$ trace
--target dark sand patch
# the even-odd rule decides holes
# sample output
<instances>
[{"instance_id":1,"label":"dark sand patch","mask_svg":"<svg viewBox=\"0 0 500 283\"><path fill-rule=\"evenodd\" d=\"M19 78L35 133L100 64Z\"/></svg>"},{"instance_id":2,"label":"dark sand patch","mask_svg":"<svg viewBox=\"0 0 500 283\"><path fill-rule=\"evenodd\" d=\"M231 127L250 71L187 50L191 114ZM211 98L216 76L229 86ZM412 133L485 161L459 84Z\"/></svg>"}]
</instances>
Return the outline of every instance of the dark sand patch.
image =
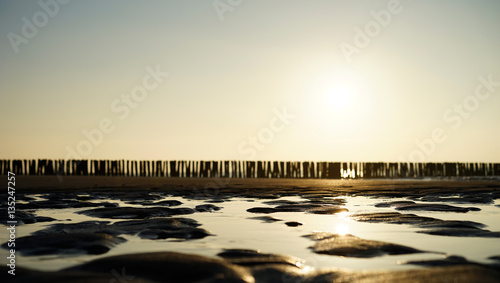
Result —
<instances>
[{"instance_id":1,"label":"dark sand patch","mask_svg":"<svg viewBox=\"0 0 500 283\"><path fill-rule=\"evenodd\" d=\"M35 214L30 212L18 210L16 210L15 213L15 220L18 220L17 221L16 225L29 224L41 222L50 222L55 220L57 220L51 217L39 216ZM4 225L10 225L6 222L14 219L9 218L9 216L6 205L0 210L0 223Z\"/></svg>"},{"instance_id":2,"label":"dark sand patch","mask_svg":"<svg viewBox=\"0 0 500 283\"><path fill-rule=\"evenodd\" d=\"M201 212L211 212L218 211L222 209L223 208L212 204L203 204L201 205L197 205L195 208L196 211Z\"/></svg>"},{"instance_id":3,"label":"dark sand patch","mask_svg":"<svg viewBox=\"0 0 500 283\"><path fill-rule=\"evenodd\" d=\"M80 254L84 253L89 254L102 254L107 252L116 245L126 241L125 239L107 234L93 233L79 233L63 234L60 233L56 234L48 234L27 236L16 239L16 251L25 256L33 256L59 254ZM7 243L3 243L2 248L8 249Z\"/></svg>"},{"instance_id":4,"label":"dark sand patch","mask_svg":"<svg viewBox=\"0 0 500 283\"><path fill-rule=\"evenodd\" d=\"M461 228L447 228L443 229L434 229L418 231L416 233L420 233L432 235L446 236L467 237L472 237L495 238L500 238L500 232L492 232L488 230L479 229Z\"/></svg>"},{"instance_id":5,"label":"dark sand patch","mask_svg":"<svg viewBox=\"0 0 500 283\"><path fill-rule=\"evenodd\" d=\"M258 216L256 217L250 217L247 219L251 219L260 220L267 223L273 223L279 221L284 221L281 219L270 216Z\"/></svg>"},{"instance_id":6,"label":"dark sand patch","mask_svg":"<svg viewBox=\"0 0 500 283\"><path fill-rule=\"evenodd\" d=\"M177 200L165 200L161 201L148 203L144 203L143 205L154 206L170 207L182 205L183 203Z\"/></svg>"},{"instance_id":7,"label":"dark sand patch","mask_svg":"<svg viewBox=\"0 0 500 283\"><path fill-rule=\"evenodd\" d=\"M219 253L217 255L234 264L245 266L250 266L270 264L279 265L286 265L296 267L302 267L304 260L294 257L286 255L263 253L259 252L261 251L246 249L226 249Z\"/></svg>"},{"instance_id":8,"label":"dark sand patch","mask_svg":"<svg viewBox=\"0 0 500 283\"><path fill-rule=\"evenodd\" d=\"M399 262L399 264L406 264L423 266L428 267L440 267L447 266L468 265L482 265L477 263L468 261L467 259L461 256L457 256L451 255L453 256L445 256L445 257L441 259L423 260L415 260Z\"/></svg>"},{"instance_id":9,"label":"dark sand patch","mask_svg":"<svg viewBox=\"0 0 500 283\"><path fill-rule=\"evenodd\" d=\"M423 253L424 251L401 245L384 242L363 239L349 234L344 235L322 232L317 232L310 235L303 236L313 240L317 243L311 247L315 253L349 257L354 257L367 258L385 255L395 255L419 253Z\"/></svg>"},{"instance_id":10,"label":"dark sand patch","mask_svg":"<svg viewBox=\"0 0 500 283\"><path fill-rule=\"evenodd\" d=\"M200 239L212 234L208 231L197 227L201 225L195 220L187 218L152 218L154 219L132 220L116 222L112 224L108 221L88 221L77 223L54 224L49 227L34 233L35 235L54 234L61 233L65 234L70 233L104 233L115 236L122 235L137 235L142 238L147 239L165 239L169 238L186 239Z\"/></svg>"},{"instance_id":11,"label":"dark sand patch","mask_svg":"<svg viewBox=\"0 0 500 283\"><path fill-rule=\"evenodd\" d=\"M294 221L287 221L289 222L285 222L285 226L286 225L290 227L295 227L302 226L303 224L302 222Z\"/></svg>"},{"instance_id":12,"label":"dark sand patch","mask_svg":"<svg viewBox=\"0 0 500 283\"><path fill-rule=\"evenodd\" d=\"M157 207L146 208L126 207L111 207L109 208L100 208L88 210L80 211L76 213L82 214L93 217L101 218L120 219L143 219L153 217L162 217L176 215L183 215L196 213L193 209L189 208L179 208Z\"/></svg>"},{"instance_id":13,"label":"dark sand patch","mask_svg":"<svg viewBox=\"0 0 500 283\"><path fill-rule=\"evenodd\" d=\"M131 254L109 257L99 259L64 270L67 271L81 271L106 273L112 270L122 270L125 266L127 275L157 282L221 282L250 283L254 282L253 275L245 268L231 264L224 260L215 259L196 255L187 254L172 252L158 252L152 253Z\"/></svg>"},{"instance_id":14,"label":"dark sand patch","mask_svg":"<svg viewBox=\"0 0 500 283\"><path fill-rule=\"evenodd\" d=\"M413 270L386 272L382 271L352 272L341 270L326 271L321 270L304 277L301 282L306 283L314 283L319 282L323 283L330 282L352 282L375 283L381 282L388 283L414 282L431 283L456 282L480 282L488 283L499 282L500 272L487 268L476 266L452 266L448 267L439 267Z\"/></svg>"},{"instance_id":15,"label":"dark sand patch","mask_svg":"<svg viewBox=\"0 0 500 283\"><path fill-rule=\"evenodd\" d=\"M492 204L494 201L494 196L490 193L478 193L476 194L463 194L459 196L454 197L440 196L426 196L418 198L419 201L432 202L441 202L461 204Z\"/></svg>"},{"instance_id":16,"label":"dark sand patch","mask_svg":"<svg viewBox=\"0 0 500 283\"><path fill-rule=\"evenodd\" d=\"M480 208L470 207L460 207L442 204L436 204L418 203L411 201L395 201L391 202L386 202L378 203L373 206L378 207L389 207L393 208L397 210L407 211L408 210L413 211L411 210L418 211L431 211L450 212L454 212L465 213L471 211L480 211Z\"/></svg>"},{"instance_id":17,"label":"dark sand patch","mask_svg":"<svg viewBox=\"0 0 500 283\"><path fill-rule=\"evenodd\" d=\"M283 204L272 208L270 207L256 207L248 209L247 208L247 212L254 213L262 213L266 214L280 212L304 212L318 214L334 214L342 212L347 212L348 210L344 207L328 205L317 204L307 203L301 203L299 204Z\"/></svg>"},{"instance_id":18,"label":"dark sand patch","mask_svg":"<svg viewBox=\"0 0 500 283\"><path fill-rule=\"evenodd\" d=\"M415 204L400 206L395 208L396 210L403 211L430 211L449 212L453 212L466 213L470 211L480 211L480 209L475 207L460 207L442 204L423 204L415 203Z\"/></svg>"},{"instance_id":19,"label":"dark sand patch","mask_svg":"<svg viewBox=\"0 0 500 283\"><path fill-rule=\"evenodd\" d=\"M451 220L444 220L428 217L423 217L412 214L403 214L396 212L387 212L383 213L371 213L355 214L348 216L352 219L357 221L375 223L402 224L409 224L415 227L423 228L427 229L416 232L432 235L464 237L476 237L495 238L499 237L500 232L492 232L481 228L487 226L481 223L471 221Z\"/></svg>"}]
</instances>

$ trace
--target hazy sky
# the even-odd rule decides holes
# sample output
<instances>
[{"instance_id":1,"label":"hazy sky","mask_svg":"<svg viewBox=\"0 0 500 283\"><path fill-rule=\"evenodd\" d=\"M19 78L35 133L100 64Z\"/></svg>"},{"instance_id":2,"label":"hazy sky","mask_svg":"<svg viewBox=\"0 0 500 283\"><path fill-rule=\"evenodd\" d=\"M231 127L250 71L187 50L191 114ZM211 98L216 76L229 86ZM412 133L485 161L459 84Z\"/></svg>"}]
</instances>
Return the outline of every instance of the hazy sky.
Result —
<instances>
[{"instance_id":1,"label":"hazy sky","mask_svg":"<svg viewBox=\"0 0 500 283\"><path fill-rule=\"evenodd\" d=\"M500 1L469 1L459 0L437 1L367 1L239 0L175 1L68 1L43 0L37 1L0 1L0 107L2 140L0 158L110 158L170 160L179 159L202 160L220 159L370 161L463 161L500 162Z\"/></svg>"}]
</instances>

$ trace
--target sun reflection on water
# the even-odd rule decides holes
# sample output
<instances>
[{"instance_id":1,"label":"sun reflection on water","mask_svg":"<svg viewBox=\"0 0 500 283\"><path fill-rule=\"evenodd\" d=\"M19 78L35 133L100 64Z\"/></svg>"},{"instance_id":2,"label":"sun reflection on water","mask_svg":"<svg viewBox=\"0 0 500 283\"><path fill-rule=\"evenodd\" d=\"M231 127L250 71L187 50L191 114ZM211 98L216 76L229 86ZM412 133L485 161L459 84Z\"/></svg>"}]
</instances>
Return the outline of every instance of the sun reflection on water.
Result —
<instances>
[{"instance_id":1,"label":"sun reflection on water","mask_svg":"<svg viewBox=\"0 0 500 283\"><path fill-rule=\"evenodd\" d=\"M349 230L349 226L345 224L339 224L336 226L336 230L335 230L337 234L344 236L344 235L348 234Z\"/></svg>"}]
</instances>

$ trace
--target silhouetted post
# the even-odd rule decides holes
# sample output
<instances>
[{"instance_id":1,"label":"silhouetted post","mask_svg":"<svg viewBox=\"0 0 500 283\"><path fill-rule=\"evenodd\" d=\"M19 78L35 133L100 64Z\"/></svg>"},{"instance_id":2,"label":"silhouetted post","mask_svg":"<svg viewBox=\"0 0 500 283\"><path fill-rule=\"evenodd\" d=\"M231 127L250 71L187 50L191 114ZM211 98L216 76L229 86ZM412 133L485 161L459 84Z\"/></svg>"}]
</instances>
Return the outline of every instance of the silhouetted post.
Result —
<instances>
[{"instance_id":1,"label":"silhouetted post","mask_svg":"<svg viewBox=\"0 0 500 283\"><path fill-rule=\"evenodd\" d=\"M443 175L443 164L441 163L434 163L434 176L438 177L442 177Z\"/></svg>"},{"instance_id":2,"label":"silhouetted post","mask_svg":"<svg viewBox=\"0 0 500 283\"><path fill-rule=\"evenodd\" d=\"M408 169L407 163L399 163L399 172L398 177L406 177Z\"/></svg>"},{"instance_id":3,"label":"silhouetted post","mask_svg":"<svg viewBox=\"0 0 500 283\"><path fill-rule=\"evenodd\" d=\"M279 162L275 161L274 163L273 161L273 172L272 177L274 178L278 178L280 175L280 171Z\"/></svg>"},{"instance_id":4,"label":"silhouetted post","mask_svg":"<svg viewBox=\"0 0 500 283\"><path fill-rule=\"evenodd\" d=\"M204 166L203 167L203 177L209 177L210 171L211 162L207 161L203 162Z\"/></svg>"},{"instance_id":5,"label":"silhouetted post","mask_svg":"<svg viewBox=\"0 0 500 283\"><path fill-rule=\"evenodd\" d=\"M265 178L269 178L270 175L272 175L271 168L271 164L268 160L268 162L263 162L263 166L262 171L263 169L263 176L261 177Z\"/></svg>"},{"instance_id":6,"label":"silhouetted post","mask_svg":"<svg viewBox=\"0 0 500 283\"><path fill-rule=\"evenodd\" d=\"M13 164L12 171L12 172L18 175L21 175L22 173L22 162L19 161L21 160L12 160L12 166Z\"/></svg>"},{"instance_id":7,"label":"silhouetted post","mask_svg":"<svg viewBox=\"0 0 500 283\"><path fill-rule=\"evenodd\" d=\"M9 167L10 160L2 160L1 165L2 163L2 171L1 171L3 175L8 175L9 169L10 171L10 165Z\"/></svg>"},{"instance_id":8,"label":"silhouetted post","mask_svg":"<svg viewBox=\"0 0 500 283\"><path fill-rule=\"evenodd\" d=\"M54 175L53 164L52 165L52 160L46 160L45 171L45 175Z\"/></svg>"},{"instance_id":9,"label":"silhouetted post","mask_svg":"<svg viewBox=\"0 0 500 283\"><path fill-rule=\"evenodd\" d=\"M246 161L246 178L251 178L251 161Z\"/></svg>"},{"instance_id":10,"label":"silhouetted post","mask_svg":"<svg viewBox=\"0 0 500 283\"><path fill-rule=\"evenodd\" d=\"M169 166L169 177L177 177L177 175L176 162L174 161L170 161L168 162Z\"/></svg>"},{"instance_id":11,"label":"silhouetted post","mask_svg":"<svg viewBox=\"0 0 500 283\"><path fill-rule=\"evenodd\" d=\"M499 163L495 163L494 165L493 163L493 175L496 176L500 176L500 165Z\"/></svg>"},{"instance_id":12,"label":"silhouetted post","mask_svg":"<svg viewBox=\"0 0 500 283\"><path fill-rule=\"evenodd\" d=\"M285 162L281 162L279 163L280 165L280 178L285 178Z\"/></svg>"},{"instance_id":13,"label":"silhouetted post","mask_svg":"<svg viewBox=\"0 0 500 283\"><path fill-rule=\"evenodd\" d=\"M102 175L102 162L103 164L102 160L94 160L95 164L95 172L94 174L98 176Z\"/></svg>"},{"instance_id":14,"label":"silhouetted post","mask_svg":"<svg viewBox=\"0 0 500 283\"><path fill-rule=\"evenodd\" d=\"M191 177L192 177L191 173L192 167L192 161L186 161L186 177L190 178Z\"/></svg>"},{"instance_id":15,"label":"silhouetted post","mask_svg":"<svg viewBox=\"0 0 500 283\"><path fill-rule=\"evenodd\" d=\"M162 162L158 160L157 161L153 161L155 165L154 175L157 177L161 177L162 169Z\"/></svg>"},{"instance_id":16,"label":"silhouetted post","mask_svg":"<svg viewBox=\"0 0 500 283\"><path fill-rule=\"evenodd\" d=\"M362 164L362 172L363 178L367 178L370 177L368 169L368 164L370 164L365 162L363 163Z\"/></svg>"},{"instance_id":17,"label":"silhouetted post","mask_svg":"<svg viewBox=\"0 0 500 283\"><path fill-rule=\"evenodd\" d=\"M23 174L25 175L29 175L29 173L27 163L28 163L27 160L23 159L25 160L22 160L23 166Z\"/></svg>"},{"instance_id":18,"label":"silhouetted post","mask_svg":"<svg viewBox=\"0 0 500 283\"><path fill-rule=\"evenodd\" d=\"M341 166L340 162L334 162L336 163L330 162L328 163L328 167L327 178L330 179L340 179L341 177L340 171L341 167Z\"/></svg>"},{"instance_id":19,"label":"silhouetted post","mask_svg":"<svg viewBox=\"0 0 500 283\"><path fill-rule=\"evenodd\" d=\"M212 164L210 175L213 179L214 178L218 176L218 164L220 164L216 161L212 161L212 162L211 166Z\"/></svg>"},{"instance_id":20,"label":"silhouetted post","mask_svg":"<svg viewBox=\"0 0 500 283\"><path fill-rule=\"evenodd\" d=\"M265 174L263 166L263 162L261 161L257 161L257 176L258 178L262 178L266 175Z\"/></svg>"},{"instance_id":21,"label":"silhouetted post","mask_svg":"<svg viewBox=\"0 0 500 283\"><path fill-rule=\"evenodd\" d=\"M303 177L306 178L310 177L309 176L309 163L307 162L302 162L302 170L304 173Z\"/></svg>"}]
</instances>

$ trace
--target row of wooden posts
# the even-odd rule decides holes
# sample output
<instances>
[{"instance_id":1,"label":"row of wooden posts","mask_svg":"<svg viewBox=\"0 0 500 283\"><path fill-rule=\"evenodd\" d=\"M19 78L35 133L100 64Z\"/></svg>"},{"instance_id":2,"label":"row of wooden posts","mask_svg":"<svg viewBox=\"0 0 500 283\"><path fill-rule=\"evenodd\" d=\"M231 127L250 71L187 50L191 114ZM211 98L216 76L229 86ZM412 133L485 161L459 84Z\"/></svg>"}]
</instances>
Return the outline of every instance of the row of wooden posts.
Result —
<instances>
[{"instance_id":1,"label":"row of wooden posts","mask_svg":"<svg viewBox=\"0 0 500 283\"><path fill-rule=\"evenodd\" d=\"M273 161L174 161L157 161L145 160L141 161L129 160L64 160L34 159L32 160L0 160L0 173L6 176L10 172L21 175L65 175L94 176L138 176L161 177L220 177L243 178L311 178L330 179L353 178L401 178L424 177L500 176L500 163L408 163L364 162L307 162Z\"/></svg>"}]
</instances>

